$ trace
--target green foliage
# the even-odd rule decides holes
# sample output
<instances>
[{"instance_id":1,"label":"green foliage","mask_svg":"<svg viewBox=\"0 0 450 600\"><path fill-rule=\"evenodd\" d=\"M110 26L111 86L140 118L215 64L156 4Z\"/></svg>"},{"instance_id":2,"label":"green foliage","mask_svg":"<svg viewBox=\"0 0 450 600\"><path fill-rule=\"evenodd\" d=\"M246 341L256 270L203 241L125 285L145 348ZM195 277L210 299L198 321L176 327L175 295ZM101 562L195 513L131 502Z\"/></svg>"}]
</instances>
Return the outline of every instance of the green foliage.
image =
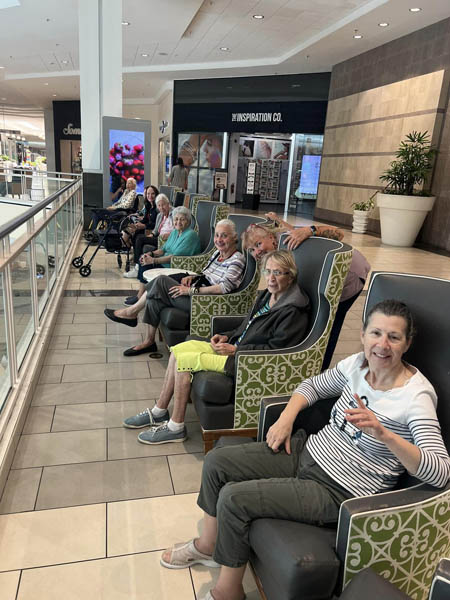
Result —
<instances>
[{"instance_id":1,"label":"green foliage","mask_svg":"<svg viewBox=\"0 0 450 600\"><path fill-rule=\"evenodd\" d=\"M406 136L406 141L402 141L399 148L396 153L397 160L391 162L389 167L379 178L387 184L384 193L402 195L419 195L428 196L432 194L428 191L415 189L416 186L426 183L428 176L432 170L434 157L436 156L437 150L431 146L430 139L428 131L422 132L413 131Z\"/></svg>"},{"instance_id":2,"label":"green foliage","mask_svg":"<svg viewBox=\"0 0 450 600\"><path fill-rule=\"evenodd\" d=\"M373 209L375 205L375 203L374 198L377 192L375 192L370 198L364 201L352 203L352 207L356 210L363 211L367 211L367 212Z\"/></svg>"},{"instance_id":3,"label":"green foliage","mask_svg":"<svg viewBox=\"0 0 450 600\"><path fill-rule=\"evenodd\" d=\"M9 161L10 159L11 158L7 155L4 154L0 155L0 160L5 161Z\"/></svg>"}]
</instances>

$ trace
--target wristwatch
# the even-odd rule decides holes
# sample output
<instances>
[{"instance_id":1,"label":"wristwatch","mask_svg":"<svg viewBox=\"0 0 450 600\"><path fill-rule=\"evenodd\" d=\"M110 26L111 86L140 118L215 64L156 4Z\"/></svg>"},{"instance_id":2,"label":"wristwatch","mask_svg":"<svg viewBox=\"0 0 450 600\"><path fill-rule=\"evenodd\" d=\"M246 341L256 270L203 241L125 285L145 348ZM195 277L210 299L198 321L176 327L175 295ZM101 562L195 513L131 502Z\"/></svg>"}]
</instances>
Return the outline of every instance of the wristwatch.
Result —
<instances>
[{"instance_id":1,"label":"wristwatch","mask_svg":"<svg viewBox=\"0 0 450 600\"><path fill-rule=\"evenodd\" d=\"M312 236L316 236L317 234L317 230L316 226L312 225L311 224L310 229L312 233Z\"/></svg>"}]
</instances>

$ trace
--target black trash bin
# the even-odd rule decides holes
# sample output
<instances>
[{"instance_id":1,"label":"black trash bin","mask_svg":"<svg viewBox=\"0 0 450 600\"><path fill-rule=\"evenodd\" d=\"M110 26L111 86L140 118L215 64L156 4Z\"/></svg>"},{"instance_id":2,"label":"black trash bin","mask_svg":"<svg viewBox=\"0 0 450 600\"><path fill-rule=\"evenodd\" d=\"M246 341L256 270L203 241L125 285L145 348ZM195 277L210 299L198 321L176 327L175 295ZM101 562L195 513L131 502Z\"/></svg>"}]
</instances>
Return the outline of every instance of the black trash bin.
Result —
<instances>
[{"instance_id":1,"label":"black trash bin","mask_svg":"<svg viewBox=\"0 0 450 600\"><path fill-rule=\"evenodd\" d=\"M243 198L242 207L244 209L258 210L260 201L260 194L243 194Z\"/></svg>"}]
</instances>

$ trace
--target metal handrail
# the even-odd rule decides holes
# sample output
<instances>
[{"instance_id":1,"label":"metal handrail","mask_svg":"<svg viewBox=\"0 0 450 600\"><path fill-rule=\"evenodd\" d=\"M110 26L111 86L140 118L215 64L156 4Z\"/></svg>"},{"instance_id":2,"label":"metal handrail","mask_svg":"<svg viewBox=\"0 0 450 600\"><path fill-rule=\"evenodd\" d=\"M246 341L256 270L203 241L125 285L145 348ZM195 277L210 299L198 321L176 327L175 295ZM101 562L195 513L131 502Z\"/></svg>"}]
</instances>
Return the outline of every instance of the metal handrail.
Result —
<instances>
[{"instance_id":1,"label":"metal handrail","mask_svg":"<svg viewBox=\"0 0 450 600\"><path fill-rule=\"evenodd\" d=\"M32 217L47 207L48 205L56 200L58 196L67 191L79 181L76 179L66 186L55 192L47 198L39 202L35 205L31 207L21 215L13 219L6 224L0 227L0 242L4 236L9 234L15 229L24 224Z\"/></svg>"}]
</instances>

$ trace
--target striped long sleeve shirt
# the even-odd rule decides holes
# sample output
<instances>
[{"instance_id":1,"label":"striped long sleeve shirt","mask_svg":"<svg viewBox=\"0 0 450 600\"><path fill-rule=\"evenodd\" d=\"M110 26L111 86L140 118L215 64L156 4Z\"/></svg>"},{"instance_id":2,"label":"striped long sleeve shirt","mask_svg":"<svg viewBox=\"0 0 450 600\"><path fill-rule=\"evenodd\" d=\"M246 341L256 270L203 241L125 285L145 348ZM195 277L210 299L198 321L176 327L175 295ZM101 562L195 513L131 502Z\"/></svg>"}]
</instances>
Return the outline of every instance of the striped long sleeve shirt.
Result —
<instances>
[{"instance_id":1,"label":"striped long sleeve shirt","mask_svg":"<svg viewBox=\"0 0 450 600\"><path fill-rule=\"evenodd\" d=\"M219 256L218 252L214 254L212 259L204 269L203 274L208 280L211 285L215 285L219 284L221 286L223 294L232 292L234 290L239 286L243 278L245 265L245 259L242 253L236 251L232 256L221 262L218 261Z\"/></svg>"},{"instance_id":2,"label":"striped long sleeve shirt","mask_svg":"<svg viewBox=\"0 0 450 600\"><path fill-rule=\"evenodd\" d=\"M353 394L357 393L369 409L373 411L382 425L419 448L421 455L419 466L415 476L422 481L437 487L445 486L450 476L450 460L442 439L440 426L436 414L437 396L430 382L417 370L404 386L387 391L373 390L365 378L368 368L361 368L364 357L362 352L339 362L335 367L301 383L295 391L305 396L310 406L322 398L340 396L332 408L330 421L322 430L308 438L307 448L311 455L327 474L355 496L364 496L393 489L399 476L405 469L401 462L383 443L346 421L344 409L356 407Z\"/></svg>"}]
</instances>

